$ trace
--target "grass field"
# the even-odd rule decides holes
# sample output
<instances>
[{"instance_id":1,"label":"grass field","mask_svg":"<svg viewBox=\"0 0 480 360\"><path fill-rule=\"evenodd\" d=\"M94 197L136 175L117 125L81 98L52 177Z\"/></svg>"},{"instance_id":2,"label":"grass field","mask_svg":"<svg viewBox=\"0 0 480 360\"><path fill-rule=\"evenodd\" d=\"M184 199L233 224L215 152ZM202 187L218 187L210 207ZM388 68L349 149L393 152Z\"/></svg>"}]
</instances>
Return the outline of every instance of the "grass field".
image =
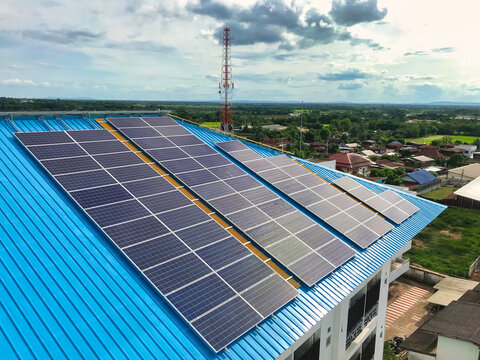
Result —
<instances>
[{"instance_id":1,"label":"grass field","mask_svg":"<svg viewBox=\"0 0 480 360\"><path fill-rule=\"evenodd\" d=\"M405 139L406 142L410 141L429 144L433 141L436 140L441 140L445 135L431 135L433 136L415 138L411 138ZM466 142L470 144L474 142L478 137L473 136L453 135L447 135L452 137L452 141L455 142L457 141Z\"/></svg>"},{"instance_id":2,"label":"grass field","mask_svg":"<svg viewBox=\"0 0 480 360\"><path fill-rule=\"evenodd\" d=\"M220 122L205 122L201 123L201 126L206 127L214 128L218 128L220 126Z\"/></svg>"},{"instance_id":3,"label":"grass field","mask_svg":"<svg viewBox=\"0 0 480 360\"><path fill-rule=\"evenodd\" d=\"M417 264L428 269L446 274L467 277L468 273L469 267L480 253L480 211L457 208L448 208L436 219L413 239L412 249L405 254L411 259L411 263Z\"/></svg>"},{"instance_id":4,"label":"grass field","mask_svg":"<svg viewBox=\"0 0 480 360\"><path fill-rule=\"evenodd\" d=\"M424 194L421 196L431 199L436 200L440 200L444 198L446 196L451 194L455 191L459 189L458 188L446 186L447 187L442 187Z\"/></svg>"}]
</instances>

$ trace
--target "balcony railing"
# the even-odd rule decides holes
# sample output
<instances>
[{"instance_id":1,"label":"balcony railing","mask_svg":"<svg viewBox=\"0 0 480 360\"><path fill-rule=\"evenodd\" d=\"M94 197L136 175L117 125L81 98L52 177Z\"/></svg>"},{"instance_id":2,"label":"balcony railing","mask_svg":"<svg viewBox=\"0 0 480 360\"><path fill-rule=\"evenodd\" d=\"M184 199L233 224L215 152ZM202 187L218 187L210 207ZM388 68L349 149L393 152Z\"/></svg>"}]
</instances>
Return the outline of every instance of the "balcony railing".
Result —
<instances>
[{"instance_id":1,"label":"balcony railing","mask_svg":"<svg viewBox=\"0 0 480 360\"><path fill-rule=\"evenodd\" d=\"M354 326L347 335L346 340L346 350L351 344L358 336L362 331L372 320L378 313L378 301L377 303L367 310L365 314Z\"/></svg>"}]
</instances>

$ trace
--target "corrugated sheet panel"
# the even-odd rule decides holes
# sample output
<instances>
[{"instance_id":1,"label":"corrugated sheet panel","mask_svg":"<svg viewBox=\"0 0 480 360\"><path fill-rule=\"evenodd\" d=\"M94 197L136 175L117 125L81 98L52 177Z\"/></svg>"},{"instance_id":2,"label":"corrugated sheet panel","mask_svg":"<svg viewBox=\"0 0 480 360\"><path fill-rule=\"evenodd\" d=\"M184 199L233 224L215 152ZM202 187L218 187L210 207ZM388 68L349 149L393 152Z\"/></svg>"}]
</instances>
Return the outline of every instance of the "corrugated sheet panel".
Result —
<instances>
[{"instance_id":1,"label":"corrugated sheet panel","mask_svg":"<svg viewBox=\"0 0 480 360\"><path fill-rule=\"evenodd\" d=\"M252 359L274 359L291 345L444 209L441 205L401 193L420 208L419 212L315 286L309 289L302 287L298 298L230 346L228 352L213 353L157 294L61 190L22 148L12 136L13 127L8 121L0 120L0 285L0 340L4 358L87 358ZM43 120L25 119L15 121L15 126L22 131L62 130L66 127L73 129L90 129L97 126L91 121L81 118L47 119ZM210 145L217 141L230 140L228 136L186 124L184 125ZM304 161L307 166L329 180L345 175ZM252 145L254 150L265 156L276 155L274 150ZM382 186L364 182L367 187L378 192Z\"/></svg>"}]
</instances>

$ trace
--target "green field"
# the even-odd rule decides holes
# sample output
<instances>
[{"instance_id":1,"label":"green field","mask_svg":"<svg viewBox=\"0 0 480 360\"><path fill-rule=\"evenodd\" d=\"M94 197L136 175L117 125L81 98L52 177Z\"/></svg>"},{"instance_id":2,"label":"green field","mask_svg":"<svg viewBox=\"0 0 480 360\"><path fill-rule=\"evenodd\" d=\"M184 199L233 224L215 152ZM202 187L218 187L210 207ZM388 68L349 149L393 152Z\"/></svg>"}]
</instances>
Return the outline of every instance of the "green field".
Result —
<instances>
[{"instance_id":1,"label":"green field","mask_svg":"<svg viewBox=\"0 0 480 360\"><path fill-rule=\"evenodd\" d=\"M405 142L413 141L414 142L430 144L432 141L437 140L441 140L445 135L431 135L433 136L415 138L411 138L405 139ZM452 137L452 141L454 142L458 141L465 142L470 144L474 142L478 137L473 136L453 135L446 135Z\"/></svg>"},{"instance_id":2,"label":"green field","mask_svg":"<svg viewBox=\"0 0 480 360\"><path fill-rule=\"evenodd\" d=\"M205 127L214 128L219 128L220 124L220 122L205 122L201 123L201 126Z\"/></svg>"},{"instance_id":3,"label":"green field","mask_svg":"<svg viewBox=\"0 0 480 360\"><path fill-rule=\"evenodd\" d=\"M412 264L417 264L431 270L446 274L467 277L469 268L480 253L480 211L467 209L455 208L447 208L443 213L413 239L412 249L407 252L405 256L410 258Z\"/></svg>"},{"instance_id":4,"label":"green field","mask_svg":"<svg viewBox=\"0 0 480 360\"><path fill-rule=\"evenodd\" d=\"M451 194L455 191L459 189L458 188L447 186L446 187L442 187L424 194L421 196L431 199L436 200L440 200L444 198L446 196Z\"/></svg>"},{"instance_id":5,"label":"green field","mask_svg":"<svg viewBox=\"0 0 480 360\"><path fill-rule=\"evenodd\" d=\"M313 110L303 109L305 110L299 109L295 109L294 108L293 113L300 113L305 112L303 113L310 112Z\"/></svg>"}]
</instances>

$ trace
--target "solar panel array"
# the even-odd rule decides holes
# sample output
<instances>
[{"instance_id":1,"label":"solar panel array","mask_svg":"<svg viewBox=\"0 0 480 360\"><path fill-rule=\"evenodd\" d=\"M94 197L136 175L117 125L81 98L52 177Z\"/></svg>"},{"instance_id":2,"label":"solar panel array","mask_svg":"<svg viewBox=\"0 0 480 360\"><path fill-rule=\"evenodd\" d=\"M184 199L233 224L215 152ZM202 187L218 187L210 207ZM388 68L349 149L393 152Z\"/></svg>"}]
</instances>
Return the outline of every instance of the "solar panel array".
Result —
<instances>
[{"instance_id":1,"label":"solar panel array","mask_svg":"<svg viewBox=\"0 0 480 360\"><path fill-rule=\"evenodd\" d=\"M338 231L360 247L365 248L392 229L392 225L347 195L325 181L285 155L264 158L238 140L216 143L220 149L254 172L263 179L271 184L277 189L304 207Z\"/></svg>"},{"instance_id":2,"label":"solar panel array","mask_svg":"<svg viewBox=\"0 0 480 360\"><path fill-rule=\"evenodd\" d=\"M333 181L333 183L372 208L373 209L398 224L402 222L419 210L420 209L391 190L387 190L379 194L373 192L350 177L343 177Z\"/></svg>"},{"instance_id":3,"label":"solar panel array","mask_svg":"<svg viewBox=\"0 0 480 360\"><path fill-rule=\"evenodd\" d=\"M216 352L220 350L294 298L298 294L297 290L268 266L156 171L105 129L81 131L26 133L14 134L22 143L112 241L133 263L167 300Z\"/></svg>"},{"instance_id":4,"label":"solar panel array","mask_svg":"<svg viewBox=\"0 0 480 360\"><path fill-rule=\"evenodd\" d=\"M126 136L201 198L220 213L270 255L307 285L311 286L355 255L355 251L276 194L235 165L169 117L155 118L112 118L108 120Z\"/></svg>"}]
</instances>

